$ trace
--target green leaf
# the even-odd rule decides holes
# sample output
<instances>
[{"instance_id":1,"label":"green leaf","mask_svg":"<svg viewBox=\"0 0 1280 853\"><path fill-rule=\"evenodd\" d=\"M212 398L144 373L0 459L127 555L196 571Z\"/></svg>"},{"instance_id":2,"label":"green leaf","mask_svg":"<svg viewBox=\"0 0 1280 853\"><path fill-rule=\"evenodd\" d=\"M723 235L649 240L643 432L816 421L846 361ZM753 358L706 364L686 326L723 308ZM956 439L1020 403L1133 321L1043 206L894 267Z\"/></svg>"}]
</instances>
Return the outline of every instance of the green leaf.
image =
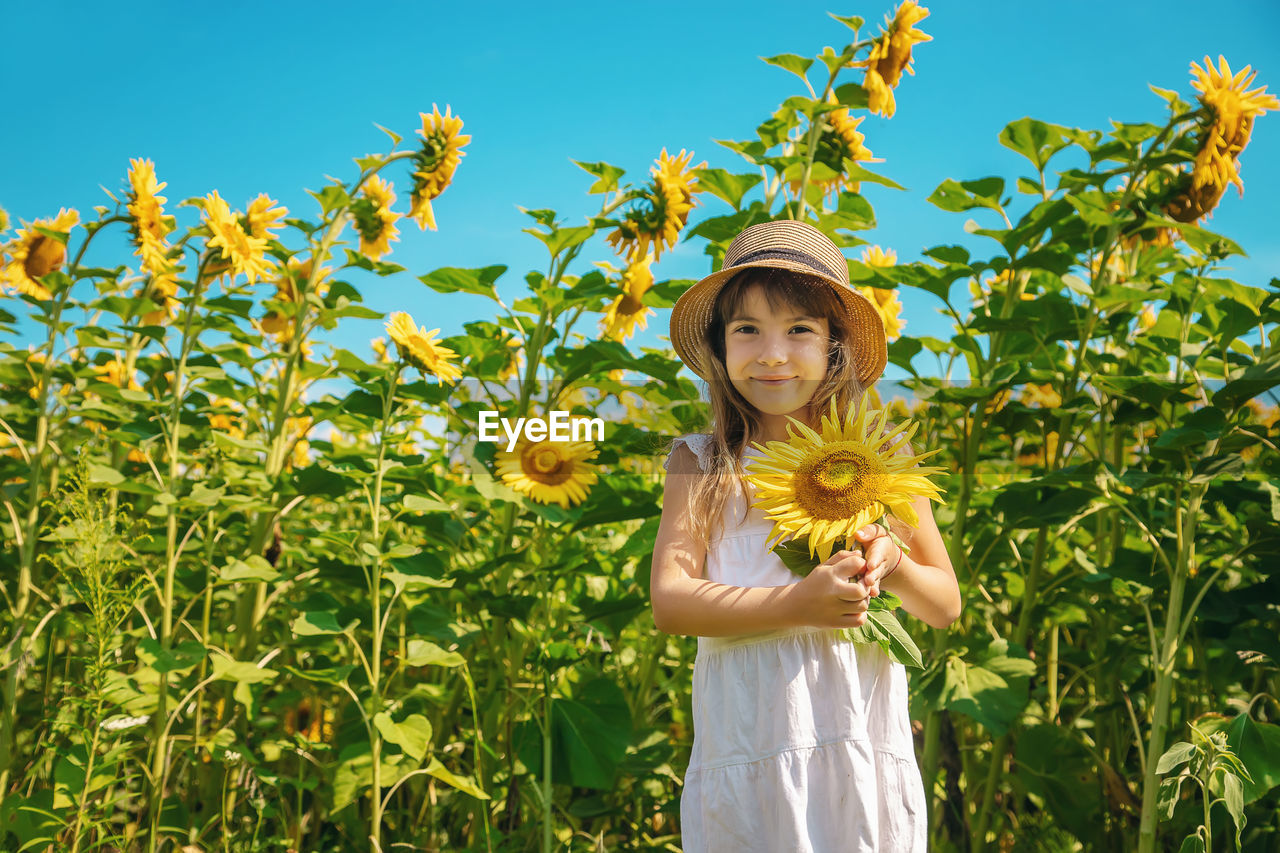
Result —
<instances>
[{"instance_id":1,"label":"green leaf","mask_svg":"<svg viewBox=\"0 0 1280 853\"><path fill-rule=\"evenodd\" d=\"M801 537L797 539L792 539L775 546L770 550L779 557L787 568L793 573L801 577L806 577L822 562L815 557L811 555L805 538Z\"/></svg>"},{"instance_id":2,"label":"green leaf","mask_svg":"<svg viewBox=\"0 0 1280 853\"><path fill-rule=\"evenodd\" d=\"M204 645L196 641L185 641L174 646L168 650L164 650L158 640L148 637L138 642L138 661L160 673L172 672L183 673L195 668L207 656L207 650Z\"/></svg>"},{"instance_id":3,"label":"green leaf","mask_svg":"<svg viewBox=\"0 0 1280 853\"><path fill-rule=\"evenodd\" d=\"M1203 838L1198 834L1188 835L1180 846L1178 853L1205 853L1205 843Z\"/></svg>"},{"instance_id":4,"label":"green leaf","mask_svg":"<svg viewBox=\"0 0 1280 853\"><path fill-rule=\"evenodd\" d=\"M234 560L220 571L218 578L219 582L227 583L241 581L255 581L266 582L278 579L280 575L265 558L259 555L251 555L244 560Z\"/></svg>"},{"instance_id":5,"label":"green leaf","mask_svg":"<svg viewBox=\"0 0 1280 853\"><path fill-rule=\"evenodd\" d=\"M589 225L570 228L555 228L549 232L543 232L536 229L521 229L526 233L532 234L545 244L553 258L565 250L583 243L595 233L595 229Z\"/></svg>"},{"instance_id":6,"label":"green leaf","mask_svg":"<svg viewBox=\"0 0 1280 853\"><path fill-rule=\"evenodd\" d=\"M1174 743L1161 757L1156 768L1157 775L1162 775L1187 762L1197 752L1194 744L1187 742Z\"/></svg>"},{"instance_id":7,"label":"green leaf","mask_svg":"<svg viewBox=\"0 0 1280 853\"><path fill-rule=\"evenodd\" d=\"M1222 731L1226 733L1228 746L1246 769L1250 778L1243 780L1243 794L1245 804L1253 803L1280 785L1280 724L1254 721L1248 714L1240 714L1232 718L1214 718L1202 726L1207 732Z\"/></svg>"},{"instance_id":8,"label":"green leaf","mask_svg":"<svg viewBox=\"0 0 1280 853\"><path fill-rule=\"evenodd\" d=\"M433 732L429 720L421 714L412 714L400 722L394 722L388 713L380 712L374 716L373 723L385 741L397 745L410 757L419 762L426 756Z\"/></svg>"},{"instance_id":9,"label":"green leaf","mask_svg":"<svg viewBox=\"0 0 1280 853\"><path fill-rule=\"evenodd\" d=\"M771 57L759 57L766 63L786 70L806 81L806 71L812 66L814 60L793 54L781 54Z\"/></svg>"},{"instance_id":10,"label":"green leaf","mask_svg":"<svg viewBox=\"0 0 1280 853\"><path fill-rule=\"evenodd\" d=\"M459 653L446 650L435 644L425 640L415 639L408 641L406 652L403 663L408 666L420 666L437 665L447 667L455 667L465 665L465 659Z\"/></svg>"},{"instance_id":11,"label":"green leaf","mask_svg":"<svg viewBox=\"0 0 1280 853\"><path fill-rule=\"evenodd\" d=\"M286 664L282 669L296 676L309 681L337 686L345 684L350 673L356 669L355 665L342 665L334 667L301 669Z\"/></svg>"},{"instance_id":12,"label":"green leaf","mask_svg":"<svg viewBox=\"0 0 1280 853\"><path fill-rule=\"evenodd\" d=\"M277 670L265 667L261 667L251 662L237 661L222 655L214 655L212 659L212 675L219 680L225 680L234 681L240 684L251 684L268 682L274 680L278 674Z\"/></svg>"},{"instance_id":13,"label":"green leaf","mask_svg":"<svg viewBox=\"0 0 1280 853\"><path fill-rule=\"evenodd\" d=\"M572 160L571 161L598 179L588 190L588 194L597 194L610 192L616 190L618 186L618 180L625 174L625 170L604 162L588 163Z\"/></svg>"},{"instance_id":14,"label":"green leaf","mask_svg":"<svg viewBox=\"0 0 1280 853\"><path fill-rule=\"evenodd\" d=\"M864 25L864 19L858 16L842 16L828 12L829 16L845 25L855 32L861 29Z\"/></svg>"},{"instance_id":15,"label":"green leaf","mask_svg":"<svg viewBox=\"0 0 1280 853\"><path fill-rule=\"evenodd\" d=\"M972 661L951 654L946 660L941 698L942 706L967 715L978 721L996 735L1003 735L1022 712L1029 698L1029 682L1036 668L1021 648L1015 646L1013 654L1006 654L1009 644L1003 640L995 640Z\"/></svg>"},{"instance_id":16,"label":"green leaf","mask_svg":"<svg viewBox=\"0 0 1280 853\"><path fill-rule=\"evenodd\" d=\"M1067 128L1026 117L1008 124L1001 132L998 140L1007 147L1021 154L1033 163L1039 171L1043 171L1052 156L1072 142L1075 138Z\"/></svg>"},{"instance_id":17,"label":"green leaf","mask_svg":"<svg viewBox=\"0 0 1280 853\"><path fill-rule=\"evenodd\" d=\"M734 208L739 210L744 194L763 180L760 174L733 174L723 169L704 168L693 170L699 186L724 200Z\"/></svg>"},{"instance_id":18,"label":"green leaf","mask_svg":"<svg viewBox=\"0 0 1280 853\"><path fill-rule=\"evenodd\" d=\"M582 685L575 692L574 698L555 698L552 703L552 777L554 782L609 791L614 786L618 765L626 754L631 738L632 721L625 695L619 687L607 678L597 678ZM528 721L518 731L513 746L526 767L541 769L542 765L542 738L535 723Z\"/></svg>"},{"instance_id":19,"label":"green leaf","mask_svg":"<svg viewBox=\"0 0 1280 853\"><path fill-rule=\"evenodd\" d=\"M456 789L482 800L491 799L470 777L460 777L448 770L433 756L425 769L431 775Z\"/></svg>"},{"instance_id":20,"label":"green leaf","mask_svg":"<svg viewBox=\"0 0 1280 853\"><path fill-rule=\"evenodd\" d=\"M1244 812L1244 797L1242 781L1236 774L1228 772L1224 779L1224 798L1227 809L1233 820L1235 827L1235 845L1237 851L1241 850L1241 833L1246 823Z\"/></svg>"},{"instance_id":21,"label":"green leaf","mask_svg":"<svg viewBox=\"0 0 1280 853\"><path fill-rule=\"evenodd\" d=\"M424 284L439 293L465 292L486 296L498 302L494 283L508 268L504 265L492 265L481 269L441 268L418 278Z\"/></svg>"},{"instance_id":22,"label":"green leaf","mask_svg":"<svg viewBox=\"0 0 1280 853\"><path fill-rule=\"evenodd\" d=\"M1002 209L999 200L1004 188L1004 180L998 177L988 177L982 179L958 182L949 178L943 181L926 200L945 211L958 212L978 207L989 208L997 211Z\"/></svg>"},{"instance_id":23,"label":"green leaf","mask_svg":"<svg viewBox=\"0 0 1280 853\"><path fill-rule=\"evenodd\" d=\"M106 465L96 464L89 464L87 469L89 485L100 486L116 486L124 482L125 478L119 471Z\"/></svg>"},{"instance_id":24,"label":"green leaf","mask_svg":"<svg viewBox=\"0 0 1280 853\"><path fill-rule=\"evenodd\" d=\"M339 624L335 613L324 611L303 612L290 625L295 636L314 636L346 633L359 622L354 619L344 627Z\"/></svg>"},{"instance_id":25,"label":"green leaf","mask_svg":"<svg viewBox=\"0 0 1280 853\"><path fill-rule=\"evenodd\" d=\"M878 642L891 659L906 666L920 669L924 668L921 653L915 642L898 621L891 609L868 609L868 622L875 625L880 635Z\"/></svg>"}]
</instances>

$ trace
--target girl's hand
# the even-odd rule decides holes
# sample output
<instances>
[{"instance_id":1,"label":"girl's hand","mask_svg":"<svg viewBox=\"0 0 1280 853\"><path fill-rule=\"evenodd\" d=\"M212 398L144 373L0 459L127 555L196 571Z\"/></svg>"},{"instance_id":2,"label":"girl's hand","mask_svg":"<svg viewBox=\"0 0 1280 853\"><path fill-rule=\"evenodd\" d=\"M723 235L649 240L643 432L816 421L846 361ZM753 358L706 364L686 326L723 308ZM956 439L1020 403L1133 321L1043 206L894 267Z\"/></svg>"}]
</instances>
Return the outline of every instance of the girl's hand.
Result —
<instances>
[{"instance_id":1,"label":"girl's hand","mask_svg":"<svg viewBox=\"0 0 1280 853\"><path fill-rule=\"evenodd\" d=\"M856 538L862 547L864 567L860 579L862 584L867 587L872 596L879 596L882 581L896 570L902 556L902 550L891 538L885 528L876 522L863 527L857 531Z\"/></svg>"},{"instance_id":2,"label":"girl's hand","mask_svg":"<svg viewBox=\"0 0 1280 853\"><path fill-rule=\"evenodd\" d=\"M870 596L868 589L858 578L865 568L864 558L855 551L843 550L832 554L830 558L817 566L803 579L795 585L795 603L803 624L826 628L858 627L866 623Z\"/></svg>"}]
</instances>

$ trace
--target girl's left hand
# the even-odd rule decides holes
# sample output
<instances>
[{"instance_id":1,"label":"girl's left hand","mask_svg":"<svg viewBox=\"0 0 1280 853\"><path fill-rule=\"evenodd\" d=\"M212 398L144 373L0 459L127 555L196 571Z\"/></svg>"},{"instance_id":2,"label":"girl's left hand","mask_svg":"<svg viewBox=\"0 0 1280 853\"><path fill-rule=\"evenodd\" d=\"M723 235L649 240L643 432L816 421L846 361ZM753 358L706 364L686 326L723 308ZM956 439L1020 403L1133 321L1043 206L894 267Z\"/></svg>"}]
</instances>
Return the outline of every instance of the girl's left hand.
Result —
<instances>
[{"instance_id":1,"label":"girl's left hand","mask_svg":"<svg viewBox=\"0 0 1280 853\"><path fill-rule=\"evenodd\" d=\"M882 581L898 567L901 556L901 549L891 538L885 528L877 523L872 523L858 530L854 537L862 547L865 568L860 577L860 581L868 589L870 596L879 596Z\"/></svg>"}]
</instances>

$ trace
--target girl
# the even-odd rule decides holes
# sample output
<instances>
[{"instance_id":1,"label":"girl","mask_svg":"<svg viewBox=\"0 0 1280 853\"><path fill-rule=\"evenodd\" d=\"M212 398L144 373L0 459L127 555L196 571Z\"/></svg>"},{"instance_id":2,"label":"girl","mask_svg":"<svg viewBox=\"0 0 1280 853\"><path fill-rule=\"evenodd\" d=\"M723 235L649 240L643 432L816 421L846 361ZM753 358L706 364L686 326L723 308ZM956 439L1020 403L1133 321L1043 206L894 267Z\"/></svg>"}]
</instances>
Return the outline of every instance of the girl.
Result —
<instances>
[{"instance_id":1,"label":"girl","mask_svg":"<svg viewBox=\"0 0 1280 853\"><path fill-rule=\"evenodd\" d=\"M906 557L877 523L857 531L864 554L842 549L801 580L764 546L773 524L755 507L753 489L744 477L744 457L760 453L748 444L786 439L787 415L815 426L834 398L843 413L882 372L887 356L883 325L873 306L849 285L845 257L819 230L797 221L776 221L750 227L731 242L721 269L684 292L672 311L670 340L683 362L708 382L713 432L677 438L668 457L663 509L652 562L651 593L655 625L664 632L699 636L692 695L694 743L680 803L685 853L811 851L925 851L927 838L926 802L910 731L905 667L890 660L876 644L852 644L833 629L865 624L869 598L884 588L900 596L905 611L940 629L957 620L961 607L958 584L926 497L915 500L919 529L892 525L912 551Z\"/></svg>"}]
</instances>

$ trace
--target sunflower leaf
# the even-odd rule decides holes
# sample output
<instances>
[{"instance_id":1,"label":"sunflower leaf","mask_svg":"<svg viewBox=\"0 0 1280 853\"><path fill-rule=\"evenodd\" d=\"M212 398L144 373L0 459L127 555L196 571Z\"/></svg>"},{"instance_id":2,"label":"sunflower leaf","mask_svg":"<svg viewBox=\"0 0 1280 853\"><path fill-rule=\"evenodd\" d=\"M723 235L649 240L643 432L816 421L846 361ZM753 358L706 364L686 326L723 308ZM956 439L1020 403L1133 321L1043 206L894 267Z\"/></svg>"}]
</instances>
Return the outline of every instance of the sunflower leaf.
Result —
<instances>
[{"instance_id":1,"label":"sunflower leaf","mask_svg":"<svg viewBox=\"0 0 1280 853\"><path fill-rule=\"evenodd\" d=\"M770 550L780 558L788 570L801 577L807 577L818 564L811 555L805 538L789 540L774 547Z\"/></svg>"},{"instance_id":2,"label":"sunflower leaf","mask_svg":"<svg viewBox=\"0 0 1280 853\"><path fill-rule=\"evenodd\" d=\"M877 640L888 656L892 659L904 665L920 669L924 669L921 653L914 641L889 610L872 609L868 611L868 625L874 624L880 635Z\"/></svg>"}]
</instances>

